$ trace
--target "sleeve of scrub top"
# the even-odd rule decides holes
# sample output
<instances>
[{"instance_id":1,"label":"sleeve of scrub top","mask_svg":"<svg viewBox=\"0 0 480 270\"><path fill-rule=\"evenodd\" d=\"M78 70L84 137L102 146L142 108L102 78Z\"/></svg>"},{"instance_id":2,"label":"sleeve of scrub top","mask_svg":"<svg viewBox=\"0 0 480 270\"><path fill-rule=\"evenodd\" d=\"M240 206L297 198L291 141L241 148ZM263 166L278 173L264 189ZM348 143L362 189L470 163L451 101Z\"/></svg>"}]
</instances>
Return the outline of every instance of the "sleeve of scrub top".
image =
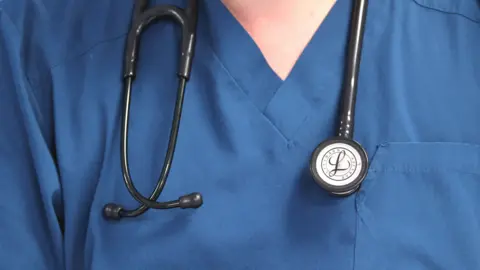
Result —
<instances>
[{"instance_id":1,"label":"sleeve of scrub top","mask_svg":"<svg viewBox=\"0 0 480 270\"><path fill-rule=\"evenodd\" d=\"M31 69L35 70L41 65L35 60L40 58L31 53L31 39L28 34L19 32L10 19L0 9L0 269L62 269L62 235L57 214L61 200L60 186L52 153L53 124L50 120L52 114L47 109L52 99L41 87L31 85L25 71Z\"/></svg>"}]
</instances>

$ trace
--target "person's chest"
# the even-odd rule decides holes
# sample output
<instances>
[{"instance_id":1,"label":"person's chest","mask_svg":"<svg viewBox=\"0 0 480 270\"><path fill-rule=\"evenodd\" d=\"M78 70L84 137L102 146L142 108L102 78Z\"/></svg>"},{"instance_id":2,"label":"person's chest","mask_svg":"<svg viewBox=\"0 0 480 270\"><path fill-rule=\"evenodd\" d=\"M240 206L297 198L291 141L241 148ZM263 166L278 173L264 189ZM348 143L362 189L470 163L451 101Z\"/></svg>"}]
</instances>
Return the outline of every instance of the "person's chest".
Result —
<instances>
[{"instance_id":1,"label":"person's chest","mask_svg":"<svg viewBox=\"0 0 480 270\"><path fill-rule=\"evenodd\" d=\"M430 269L434 260L441 267L462 269L480 265L475 252L479 247L478 223L480 210L476 193L480 188L480 126L478 122L480 93L480 58L475 53L480 40L479 13L470 8L474 1L465 0L456 6L449 1L431 3L427 1L370 1L360 73L354 138L365 147L370 159L370 171L360 191L347 198L332 198L313 182L308 170L310 154L321 141L335 135L343 76L350 4L340 0L322 25L284 83L268 67L258 49L228 13L213 4L201 2L199 36L192 77L187 86L179 136L171 172L160 200L168 200L196 190L204 195L204 205L196 210L151 210L141 217L114 222L106 222L101 215L103 204L113 201L134 209L137 205L123 185L120 161L120 124L123 102L121 77L125 36L77 42L75 57L52 69L51 81L54 92L57 156L65 203L67 256L71 269L78 260L94 269L111 268L125 269L155 267L167 269L266 269L351 269L379 269L390 263L411 269ZM176 28L168 23L151 27L143 37L137 78L133 90L128 151L131 173L136 186L147 197L151 191L162 168L169 135L176 95L178 48ZM114 29L127 28L127 17ZM455 245L472 252L455 253ZM83 29L96 29L85 20Z\"/></svg>"}]
</instances>

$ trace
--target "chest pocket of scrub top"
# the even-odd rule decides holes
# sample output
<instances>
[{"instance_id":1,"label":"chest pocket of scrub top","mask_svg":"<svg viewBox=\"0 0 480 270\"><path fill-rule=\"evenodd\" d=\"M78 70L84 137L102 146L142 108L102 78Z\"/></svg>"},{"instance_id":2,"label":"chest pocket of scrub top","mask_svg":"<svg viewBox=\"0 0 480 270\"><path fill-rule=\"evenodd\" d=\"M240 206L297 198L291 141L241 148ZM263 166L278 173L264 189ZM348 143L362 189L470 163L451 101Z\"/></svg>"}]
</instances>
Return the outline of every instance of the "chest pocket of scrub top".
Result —
<instances>
[{"instance_id":1,"label":"chest pocket of scrub top","mask_svg":"<svg viewBox=\"0 0 480 270\"><path fill-rule=\"evenodd\" d=\"M355 249L355 269L361 270L406 269L410 270L459 269L465 270L480 269L480 146L456 143L390 143L379 147L372 161L368 175L356 198L357 208L357 237Z\"/></svg>"}]
</instances>

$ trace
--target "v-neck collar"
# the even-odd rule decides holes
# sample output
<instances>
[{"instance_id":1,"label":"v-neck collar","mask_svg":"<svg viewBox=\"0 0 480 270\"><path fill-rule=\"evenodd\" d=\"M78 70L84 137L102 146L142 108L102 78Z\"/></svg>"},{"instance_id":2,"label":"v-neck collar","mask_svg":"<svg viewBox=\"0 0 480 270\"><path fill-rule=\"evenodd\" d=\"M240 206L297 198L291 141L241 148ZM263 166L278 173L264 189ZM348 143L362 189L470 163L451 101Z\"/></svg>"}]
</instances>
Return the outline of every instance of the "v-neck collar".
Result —
<instances>
[{"instance_id":1,"label":"v-neck collar","mask_svg":"<svg viewBox=\"0 0 480 270\"><path fill-rule=\"evenodd\" d=\"M238 85L253 102L259 108L265 107L278 88L282 85L282 81L270 67L263 56L260 50L248 33L224 5L220 0L207 0L203 2L205 14L201 14L207 18L207 24L210 28L211 45L214 52L229 73Z\"/></svg>"},{"instance_id":2,"label":"v-neck collar","mask_svg":"<svg viewBox=\"0 0 480 270\"><path fill-rule=\"evenodd\" d=\"M327 58L337 57L338 53L332 54L332 50L336 51L338 47L343 47L345 32L341 26L336 24L347 25L349 12L350 0L337 0L328 15L316 31L297 61L285 81L281 80L268 64L259 48L247 32L225 6L219 0L203 1L205 14L210 28L211 42L214 52L241 89L245 92L257 107L263 111L277 91L285 82L296 76L295 74L306 72L304 66L309 66L310 71L305 76L318 76L319 71L316 67L321 66L323 62L334 63L339 61L328 61ZM336 27L343 37L339 39L331 39L331 33ZM323 42L321 39L330 39Z\"/></svg>"},{"instance_id":3,"label":"v-neck collar","mask_svg":"<svg viewBox=\"0 0 480 270\"><path fill-rule=\"evenodd\" d=\"M318 106L323 106L333 113L338 104L343 78L346 48L348 44L348 37L352 0L338 0L334 5L303 51L286 79L282 81L270 67L266 61L261 51L251 37L220 0L204 0L202 14L208 27L210 41L213 51L237 85L257 108L270 120L287 139L291 139L309 115L317 111ZM375 20L379 13L378 6L382 6L382 1L371 1L369 6L364 43L372 42L378 24ZM329 118L324 121L332 120Z\"/></svg>"}]
</instances>

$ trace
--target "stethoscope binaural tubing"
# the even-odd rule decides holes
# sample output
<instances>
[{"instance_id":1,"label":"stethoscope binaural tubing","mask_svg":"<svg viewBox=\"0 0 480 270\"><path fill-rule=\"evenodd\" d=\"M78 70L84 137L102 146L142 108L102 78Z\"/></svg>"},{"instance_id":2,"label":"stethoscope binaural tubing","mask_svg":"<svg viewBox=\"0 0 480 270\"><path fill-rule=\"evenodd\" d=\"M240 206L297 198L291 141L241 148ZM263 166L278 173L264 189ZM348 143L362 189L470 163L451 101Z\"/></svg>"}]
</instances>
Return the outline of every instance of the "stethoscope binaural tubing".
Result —
<instances>
[{"instance_id":1,"label":"stethoscope binaural tubing","mask_svg":"<svg viewBox=\"0 0 480 270\"><path fill-rule=\"evenodd\" d=\"M139 0L135 2L131 27L127 39L124 64L124 108L122 120L121 141L121 164L124 183L132 197L139 202L140 206L133 210L128 210L115 203L106 204L103 209L104 218L116 220L125 217L135 217L144 213L150 208L160 209L181 208L198 208L203 204L201 193L192 193L182 196L176 200L161 202L156 201L163 190L172 165L179 128L186 85L190 75L195 47L197 16L198 9L196 0L189 0L188 5L185 10L175 6L167 5L160 5L147 9L148 0ZM128 130L132 85L136 75L136 68L141 35L152 23L162 19L171 19L181 26L182 35L181 44L181 53L179 62L177 95L167 151L163 167L155 188L149 198L144 197L136 188L133 183L128 164Z\"/></svg>"}]
</instances>

